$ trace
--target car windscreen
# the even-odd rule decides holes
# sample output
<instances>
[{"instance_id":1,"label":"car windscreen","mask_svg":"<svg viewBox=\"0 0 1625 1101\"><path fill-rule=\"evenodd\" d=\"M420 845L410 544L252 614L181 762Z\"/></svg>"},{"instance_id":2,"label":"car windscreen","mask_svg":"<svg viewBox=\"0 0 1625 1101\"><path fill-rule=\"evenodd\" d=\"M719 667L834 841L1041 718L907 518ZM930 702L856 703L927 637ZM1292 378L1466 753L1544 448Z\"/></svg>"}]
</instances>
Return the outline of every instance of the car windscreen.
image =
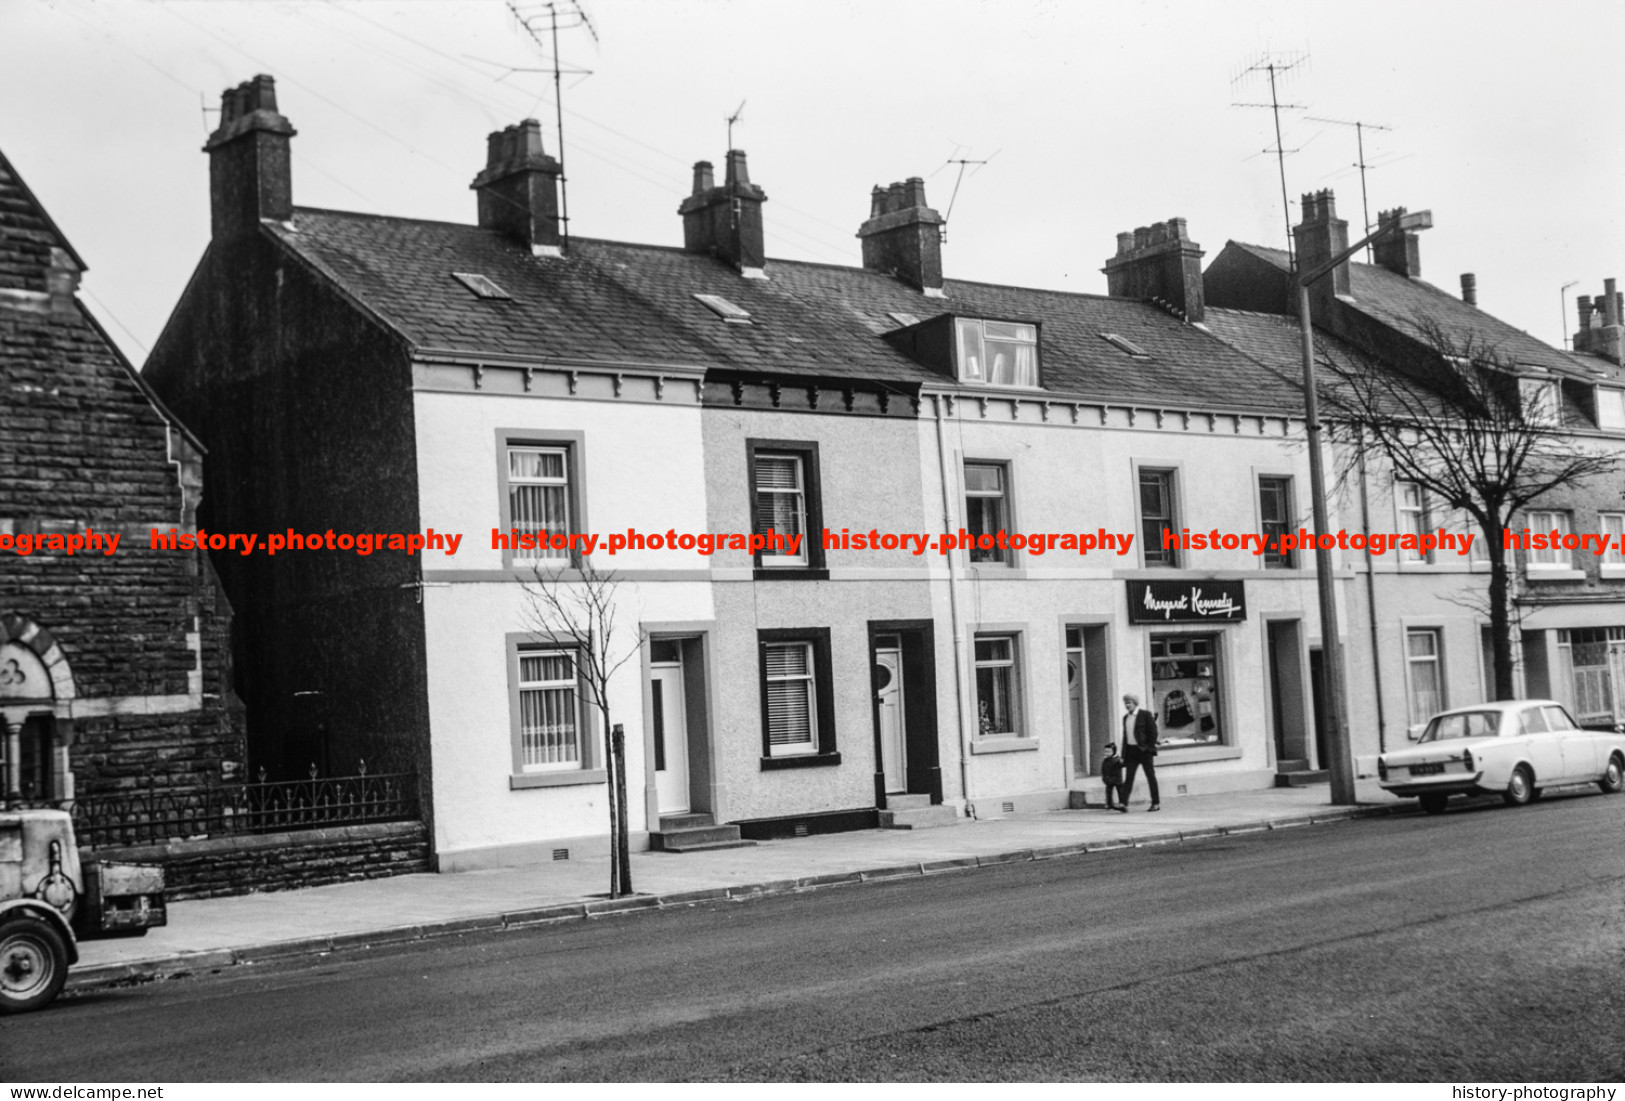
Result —
<instances>
[{"instance_id":1,"label":"car windscreen","mask_svg":"<svg viewBox=\"0 0 1625 1101\"><path fill-rule=\"evenodd\" d=\"M1499 728L1500 713L1495 711L1472 711L1435 716L1419 740L1424 742L1473 737L1497 736Z\"/></svg>"}]
</instances>

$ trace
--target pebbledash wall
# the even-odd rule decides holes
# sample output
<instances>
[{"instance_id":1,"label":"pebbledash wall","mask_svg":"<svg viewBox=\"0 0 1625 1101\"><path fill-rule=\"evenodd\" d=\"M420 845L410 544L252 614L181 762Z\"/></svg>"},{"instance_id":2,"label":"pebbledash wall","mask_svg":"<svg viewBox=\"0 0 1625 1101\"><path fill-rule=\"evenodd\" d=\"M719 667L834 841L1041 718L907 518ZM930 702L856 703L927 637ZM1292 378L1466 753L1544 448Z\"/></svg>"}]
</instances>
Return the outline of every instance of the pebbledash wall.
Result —
<instances>
[{"instance_id":1,"label":"pebbledash wall","mask_svg":"<svg viewBox=\"0 0 1625 1101\"><path fill-rule=\"evenodd\" d=\"M712 559L717 624L713 646L718 720L711 736L728 815L750 837L872 825L886 794L877 744L874 671L877 628L899 642L903 658L919 678L913 767L902 781L907 793L957 802L959 785L941 767L953 759L942 746L952 712L951 680L940 675L940 630L930 581L941 559L879 549L825 550L821 531L929 532L940 529L940 514L916 460L923 427L911 402L901 397L882 403L878 390L860 386L851 410L828 398L811 408L804 392L781 394L782 409L756 407L747 394L736 405L724 391L703 412L708 521L712 530L757 530L753 465L763 453L798 457L809 494L806 563L797 565L733 550ZM764 645L804 641L813 645L816 679L828 678L830 691L819 715L818 752L804 756L775 758L764 741Z\"/></svg>"},{"instance_id":2,"label":"pebbledash wall","mask_svg":"<svg viewBox=\"0 0 1625 1101\"><path fill-rule=\"evenodd\" d=\"M466 366L420 363L417 373L418 466L445 475L422 483L419 512L431 526L467 533L454 564L425 563L424 590L438 867L448 871L597 853L607 845L600 719L588 719L587 757L578 769L526 771L514 759L516 653L541 643L526 587L533 570L490 545L491 528L505 529L504 449L510 444L564 445L581 483L577 527L589 531L750 531L750 446L817 451L818 523L832 530L937 531L965 526L965 461L1007 463L1011 531L1040 532L1093 528L1136 533L1130 555L1014 552L1007 564L968 565L966 553L834 550L811 554L806 568L763 568L745 553L626 552L596 559L623 579L616 597L625 626L642 625L653 639L691 639L704 721L687 731L697 799L688 806L768 837L782 821L809 827L868 824L884 801L873 689L876 632L918 630L931 685L931 775L906 787L984 816L1062 807L1096 772L1104 743L1118 740L1118 694L1131 689L1160 711L1151 640L1201 640L1212 644L1209 700L1217 740L1168 748L1158 762L1168 795L1268 787L1285 757L1323 766L1312 733L1308 654L1320 641L1312 559L1299 553L1291 569L1273 569L1245 550L1190 553L1179 570L1145 566L1137 527L1137 467L1176 470L1183 503L1179 520L1193 530L1257 530L1259 474L1288 477L1304 497L1309 478L1298 422L1273 414L1157 411L1091 404L1083 416L1046 422L1029 400L1023 420L983 418L979 399L928 394L918 415L864 416L697 406L692 382L673 382L657 401L628 376L617 399L606 376L578 375L575 394L548 395L565 377L533 372L528 395L519 371L485 370L480 393L469 392ZM831 744L826 751L778 768L763 748L760 643L771 634L827 634ZM626 727L635 843L642 848L662 809L654 785L649 647L616 677L611 719ZM1145 579L1225 585L1245 593L1246 617L1221 624L1134 624L1127 613L1128 583ZM1021 729L985 738L977 727L977 636L1015 639ZM1270 706L1276 678L1292 683L1284 709ZM1353 574L1340 573L1346 624Z\"/></svg>"},{"instance_id":3,"label":"pebbledash wall","mask_svg":"<svg viewBox=\"0 0 1625 1101\"><path fill-rule=\"evenodd\" d=\"M7 382L0 397L0 533L15 535L120 535L117 553L0 552L0 799L64 800L117 794L135 787L177 794L240 777L245 753L242 712L231 691L228 640L231 613L205 554L146 550L148 528L191 527L199 500L201 451L194 438L159 405L75 295L84 264L5 158L0 155L0 372Z\"/></svg>"},{"instance_id":4,"label":"pebbledash wall","mask_svg":"<svg viewBox=\"0 0 1625 1101\"><path fill-rule=\"evenodd\" d=\"M946 471L952 528L965 526L965 463L996 462L1007 472L1012 531L1134 533L1129 554L1013 551L1003 563L972 564L956 551L952 578L935 581L937 589L957 588L956 599L937 602L957 611L960 647L942 655L943 676L952 686L956 660L966 728L968 798L980 814L1065 807L1072 789L1091 791L1106 742L1121 742L1121 694L1131 691L1156 713L1169 743L1156 761L1163 792L1174 795L1268 787L1279 762L1294 758L1318 768L1307 685L1309 650L1321 640L1312 558L1299 554L1292 569L1267 568L1263 559L1241 549L1185 551L1175 568L1147 564L1140 532L1139 470L1171 470L1176 488L1176 526L1203 533L1258 531L1258 476L1290 478L1301 523L1308 527L1308 473L1300 422L1276 414L1138 408L1098 404L1041 414L1037 401L1006 396L991 404L963 394L930 396L942 415L940 448L931 425L921 436L921 462L932 495L942 492L938 471ZM976 689L977 637L1013 639L1026 711L1020 737L986 736L981 728ZM1226 588L1244 597L1245 617L1230 621L1140 623L1129 612L1129 585L1146 581L1174 587ZM1187 658L1198 666L1201 699L1184 683L1188 713L1169 701L1170 686L1188 679L1157 676ZM1270 706L1277 679L1286 695L1278 709ZM960 759L958 747L948 743L944 760ZM952 643L952 624L943 623L945 641Z\"/></svg>"}]
</instances>

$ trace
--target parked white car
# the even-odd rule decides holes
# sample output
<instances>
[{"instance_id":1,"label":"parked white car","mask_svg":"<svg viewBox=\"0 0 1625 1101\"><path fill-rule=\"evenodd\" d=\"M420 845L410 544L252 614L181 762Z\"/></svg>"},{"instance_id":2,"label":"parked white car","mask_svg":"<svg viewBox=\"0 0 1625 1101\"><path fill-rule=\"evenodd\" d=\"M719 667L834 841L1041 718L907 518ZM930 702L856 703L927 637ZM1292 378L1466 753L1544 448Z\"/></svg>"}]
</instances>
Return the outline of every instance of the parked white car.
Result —
<instances>
[{"instance_id":1,"label":"parked white car","mask_svg":"<svg viewBox=\"0 0 1625 1101\"><path fill-rule=\"evenodd\" d=\"M1383 754L1377 763L1381 787L1399 796L1417 796L1425 812L1439 814L1452 794L1501 794L1508 805L1521 805L1539 797L1543 788L1566 784L1595 783L1608 795L1625 790L1625 733L1581 729L1561 704L1551 700L1520 700L1477 704L1444 711L1431 719L1417 745Z\"/></svg>"}]
</instances>

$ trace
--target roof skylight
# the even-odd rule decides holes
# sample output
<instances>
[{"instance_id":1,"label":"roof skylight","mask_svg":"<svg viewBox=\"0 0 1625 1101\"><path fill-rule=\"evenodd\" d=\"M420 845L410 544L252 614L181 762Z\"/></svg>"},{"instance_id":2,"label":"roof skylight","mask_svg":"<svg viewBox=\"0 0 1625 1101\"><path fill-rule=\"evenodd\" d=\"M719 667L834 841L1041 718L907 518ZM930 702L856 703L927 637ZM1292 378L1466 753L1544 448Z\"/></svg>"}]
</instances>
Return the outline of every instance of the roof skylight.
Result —
<instances>
[{"instance_id":1,"label":"roof skylight","mask_svg":"<svg viewBox=\"0 0 1625 1101\"><path fill-rule=\"evenodd\" d=\"M477 297L492 299L510 299L511 295L487 277L481 274L474 273L452 272L452 276L460 282Z\"/></svg>"},{"instance_id":2,"label":"roof skylight","mask_svg":"<svg viewBox=\"0 0 1625 1101\"><path fill-rule=\"evenodd\" d=\"M726 322L733 324L751 324L752 320L749 312L721 296L710 294L696 294L692 296Z\"/></svg>"},{"instance_id":3,"label":"roof skylight","mask_svg":"<svg viewBox=\"0 0 1625 1101\"><path fill-rule=\"evenodd\" d=\"M1121 351L1135 358L1150 358L1149 353L1134 342L1117 333L1100 333L1100 337Z\"/></svg>"}]
</instances>

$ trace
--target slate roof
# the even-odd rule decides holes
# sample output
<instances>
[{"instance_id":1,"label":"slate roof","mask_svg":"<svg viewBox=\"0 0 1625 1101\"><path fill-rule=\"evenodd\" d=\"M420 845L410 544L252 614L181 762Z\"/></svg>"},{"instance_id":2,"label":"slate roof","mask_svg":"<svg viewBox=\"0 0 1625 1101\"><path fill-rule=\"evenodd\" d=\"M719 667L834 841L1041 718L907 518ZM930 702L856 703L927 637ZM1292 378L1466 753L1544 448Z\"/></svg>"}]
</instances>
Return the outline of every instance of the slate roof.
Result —
<instances>
[{"instance_id":1,"label":"slate roof","mask_svg":"<svg viewBox=\"0 0 1625 1101\"><path fill-rule=\"evenodd\" d=\"M1207 306L1203 321L1216 336L1257 360L1280 376L1293 391L1301 408L1303 400L1301 331L1295 316ZM1336 395L1345 384L1336 369L1358 374L1361 357L1353 348L1333 335L1317 329L1314 335L1317 367L1316 381L1322 415L1331 419L1337 416ZM1385 402L1394 415L1404 415L1405 406ZM1402 376L1393 380L1400 386L1411 385Z\"/></svg>"},{"instance_id":2,"label":"slate roof","mask_svg":"<svg viewBox=\"0 0 1625 1101\"><path fill-rule=\"evenodd\" d=\"M467 225L298 208L291 226L265 222L268 231L404 337L418 352L439 351L611 364L681 365L765 375L882 381L898 385L952 382L893 349L879 334L902 327L888 312L908 313L922 320L944 313L1039 323L1043 388L1058 395L1171 407L1290 412L1301 407L1295 390L1274 373L1213 336L1144 301L948 280L944 298L927 297L889 276L859 268L769 259L767 280L747 279L713 257L667 247L572 238L568 258L538 258L499 232ZM695 294L717 294L751 313L752 325L728 324L693 298ZM484 274L509 294L509 299L476 298L452 272ZM1100 337L1105 331L1125 336L1149 352L1149 359L1132 358Z\"/></svg>"},{"instance_id":3,"label":"slate roof","mask_svg":"<svg viewBox=\"0 0 1625 1101\"><path fill-rule=\"evenodd\" d=\"M1405 277L1378 265L1349 262L1352 307L1391 327L1414 336L1420 333L1418 318L1429 318L1458 342L1490 346L1520 365L1543 367L1567 375L1595 380L1593 357L1574 355L1552 347L1488 313L1423 280ZM1291 269L1288 254L1283 250L1241 242L1228 242L1288 274Z\"/></svg>"}]
</instances>

